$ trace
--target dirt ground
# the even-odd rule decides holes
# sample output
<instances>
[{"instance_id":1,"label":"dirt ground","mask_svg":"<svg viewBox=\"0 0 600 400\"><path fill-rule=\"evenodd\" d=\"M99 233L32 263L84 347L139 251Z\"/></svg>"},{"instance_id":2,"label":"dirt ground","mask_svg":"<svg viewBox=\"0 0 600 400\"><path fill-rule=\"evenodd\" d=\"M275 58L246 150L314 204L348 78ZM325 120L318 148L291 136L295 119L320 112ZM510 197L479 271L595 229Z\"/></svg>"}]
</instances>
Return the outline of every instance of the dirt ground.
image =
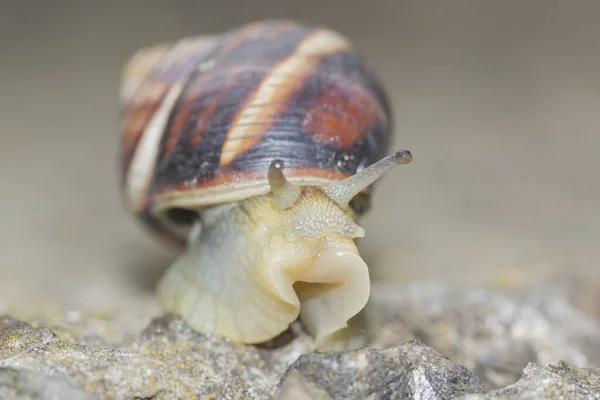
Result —
<instances>
[{"instance_id":1,"label":"dirt ground","mask_svg":"<svg viewBox=\"0 0 600 400\"><path fill-rule=\"evenodd\" d=\"M420 279L465 285L575 278L596 282L600 275L598 242L600 238L600 169L598 165L600 106L600 2L547 0L469 1L270 1L228 2L182 1L170 4L156 1L100 2L15 2L0 15L0 181L3 187L0 214L0 309L15 305L61 302L74 306L123 306L152 299L154 283L175 254L146 234L123 209L117 179L118 109L117 97L121 68L129 56L140 47L192 35L222 31L242 23L265 18L292 18L309 23L324 24L352 38L379 72L391 95L397 123L393 148L409 148L414 154L413 164L398 168L379 183L371 213L361 222L368 234L360 245L376 279Z\"/></svg>"}]
</instances>

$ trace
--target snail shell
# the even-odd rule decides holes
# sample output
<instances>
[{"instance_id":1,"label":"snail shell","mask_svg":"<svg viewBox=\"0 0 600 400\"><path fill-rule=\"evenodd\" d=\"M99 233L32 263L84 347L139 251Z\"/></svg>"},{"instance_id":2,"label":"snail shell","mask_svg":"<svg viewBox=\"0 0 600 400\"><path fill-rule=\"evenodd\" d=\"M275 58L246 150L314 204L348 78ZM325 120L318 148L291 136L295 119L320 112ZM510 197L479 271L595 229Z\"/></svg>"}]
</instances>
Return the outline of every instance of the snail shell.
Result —
<instances>
[{"instance_id":1,"label":"snail shell","mask_svg":"<svg viewBox=\"0 0 600 400\"><path fill-rule=\"evenodd\" d=\"M283 332L298 315L320 344L339 337L350 319L364 307L369 295L369 273L353 241L365 233L353 220L367 208L371 184L392 166L411 161L407 150L381 160L389 146L391 117L386 93L347 38L327 29L306 26L289 21L258 21L221 34L196 37L144 49L135 54L124 69L121 88L122 122L121 164L124 193L131 211L151 230L186 247L179 259L171 266L159 284L159 297L165 309L185 317L191 326L203 332L219 334L244 343L264 342Z\"/></svg>"}]
</instances>

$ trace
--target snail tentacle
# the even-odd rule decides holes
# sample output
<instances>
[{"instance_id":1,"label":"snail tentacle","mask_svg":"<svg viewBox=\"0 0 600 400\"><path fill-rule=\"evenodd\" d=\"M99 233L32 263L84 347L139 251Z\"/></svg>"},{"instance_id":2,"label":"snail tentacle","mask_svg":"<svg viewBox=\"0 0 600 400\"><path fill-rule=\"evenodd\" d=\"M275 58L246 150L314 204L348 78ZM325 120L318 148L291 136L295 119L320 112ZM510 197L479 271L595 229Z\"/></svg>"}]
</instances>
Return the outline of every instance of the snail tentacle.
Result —
<instances>
[{"instance_id":1,"label":"snail tentacle","mask_svg":"<svg viewBox=\"0 0 600 400\"><path fill-rule=\"evenodd\" d=\"M407 150L400 150L394 154L384 158L377 162L362 170L356 174L347 178L342 181L333 183L328 185L324 188L325 193L341 207L346 209L351 200L359 193L381 177L390 170L398 165L407 164L412 161L412 154Z\"/></svg>"},{"instance_id":2,"label":"snail tentacle","mask_svg":"<svg viewBox=\"0 0 600 400\"><path fill-rule=\"evenodd\" d=\"M284 166L284 162L278 159L272 162L268 170L268 178L270 187L273 194L275 205L277 209L282 210L289 207L299 198L301 190L298 186L291 184L286 178L283 172Z\"/></svg>"}]
</instances>

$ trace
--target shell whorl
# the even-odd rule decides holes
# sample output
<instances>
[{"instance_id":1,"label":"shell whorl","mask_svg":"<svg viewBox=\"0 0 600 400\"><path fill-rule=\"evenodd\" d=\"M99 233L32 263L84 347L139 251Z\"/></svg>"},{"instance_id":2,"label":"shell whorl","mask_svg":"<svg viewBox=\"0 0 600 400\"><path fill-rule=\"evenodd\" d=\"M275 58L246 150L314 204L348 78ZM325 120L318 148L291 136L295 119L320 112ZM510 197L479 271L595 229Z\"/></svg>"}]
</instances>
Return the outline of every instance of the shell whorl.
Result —
<instances>
[{"instance_id":1,"label":"shell whorl","mask_svg":"<svg viewBox=\"0 0 600 400\"><path fill-rule=\"evenodd\" d=\"M330 30L305 26L288 21L260 21L217 35L189 38L173 44L160 45L138 52L124 70L121 95L122 109L122 146L121 163L124 191L131 208L149 226L160 232L168 231L182 244L186 238L171 229L171 220L158 214L170 208L196 208L265 193L269 190L267 172L273 159L281 159L286 164L286 175L290 181L308 184L323 184L346 178L381 158L387 150L391 126L391 116L385 92L347 39Z\"/></svg>"}]
</instances>

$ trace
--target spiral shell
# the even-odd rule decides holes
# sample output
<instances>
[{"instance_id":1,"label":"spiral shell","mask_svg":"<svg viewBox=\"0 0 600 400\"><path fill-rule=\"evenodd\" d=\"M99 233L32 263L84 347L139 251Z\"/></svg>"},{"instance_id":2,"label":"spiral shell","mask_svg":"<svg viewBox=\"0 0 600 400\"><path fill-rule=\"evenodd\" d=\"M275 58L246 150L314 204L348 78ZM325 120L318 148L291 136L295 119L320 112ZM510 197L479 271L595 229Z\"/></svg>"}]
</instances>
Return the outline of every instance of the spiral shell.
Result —
<instances>
[{"instance_id":1,"label":"spiral shell","mask_svg":"<svg viewBox=\"0 0 600 400\"><path fill-rule=\"evenodd\" d=\"M260 21L221 34L191 38L142 50L131 59L124 72L121 95L122 109L122 141L121 166L124 191L132 211L150 227L183 243L188 231L181 228L190 216L184 211L243 199L268 192L267 170L273 159L285 162L287 178L293 183L322 184L346 178L381 158L387 150L391 126L391 115L385 93L358 53L347 39L328 29L306 26L288 21Z\"/></svg>"}]
</instances>

